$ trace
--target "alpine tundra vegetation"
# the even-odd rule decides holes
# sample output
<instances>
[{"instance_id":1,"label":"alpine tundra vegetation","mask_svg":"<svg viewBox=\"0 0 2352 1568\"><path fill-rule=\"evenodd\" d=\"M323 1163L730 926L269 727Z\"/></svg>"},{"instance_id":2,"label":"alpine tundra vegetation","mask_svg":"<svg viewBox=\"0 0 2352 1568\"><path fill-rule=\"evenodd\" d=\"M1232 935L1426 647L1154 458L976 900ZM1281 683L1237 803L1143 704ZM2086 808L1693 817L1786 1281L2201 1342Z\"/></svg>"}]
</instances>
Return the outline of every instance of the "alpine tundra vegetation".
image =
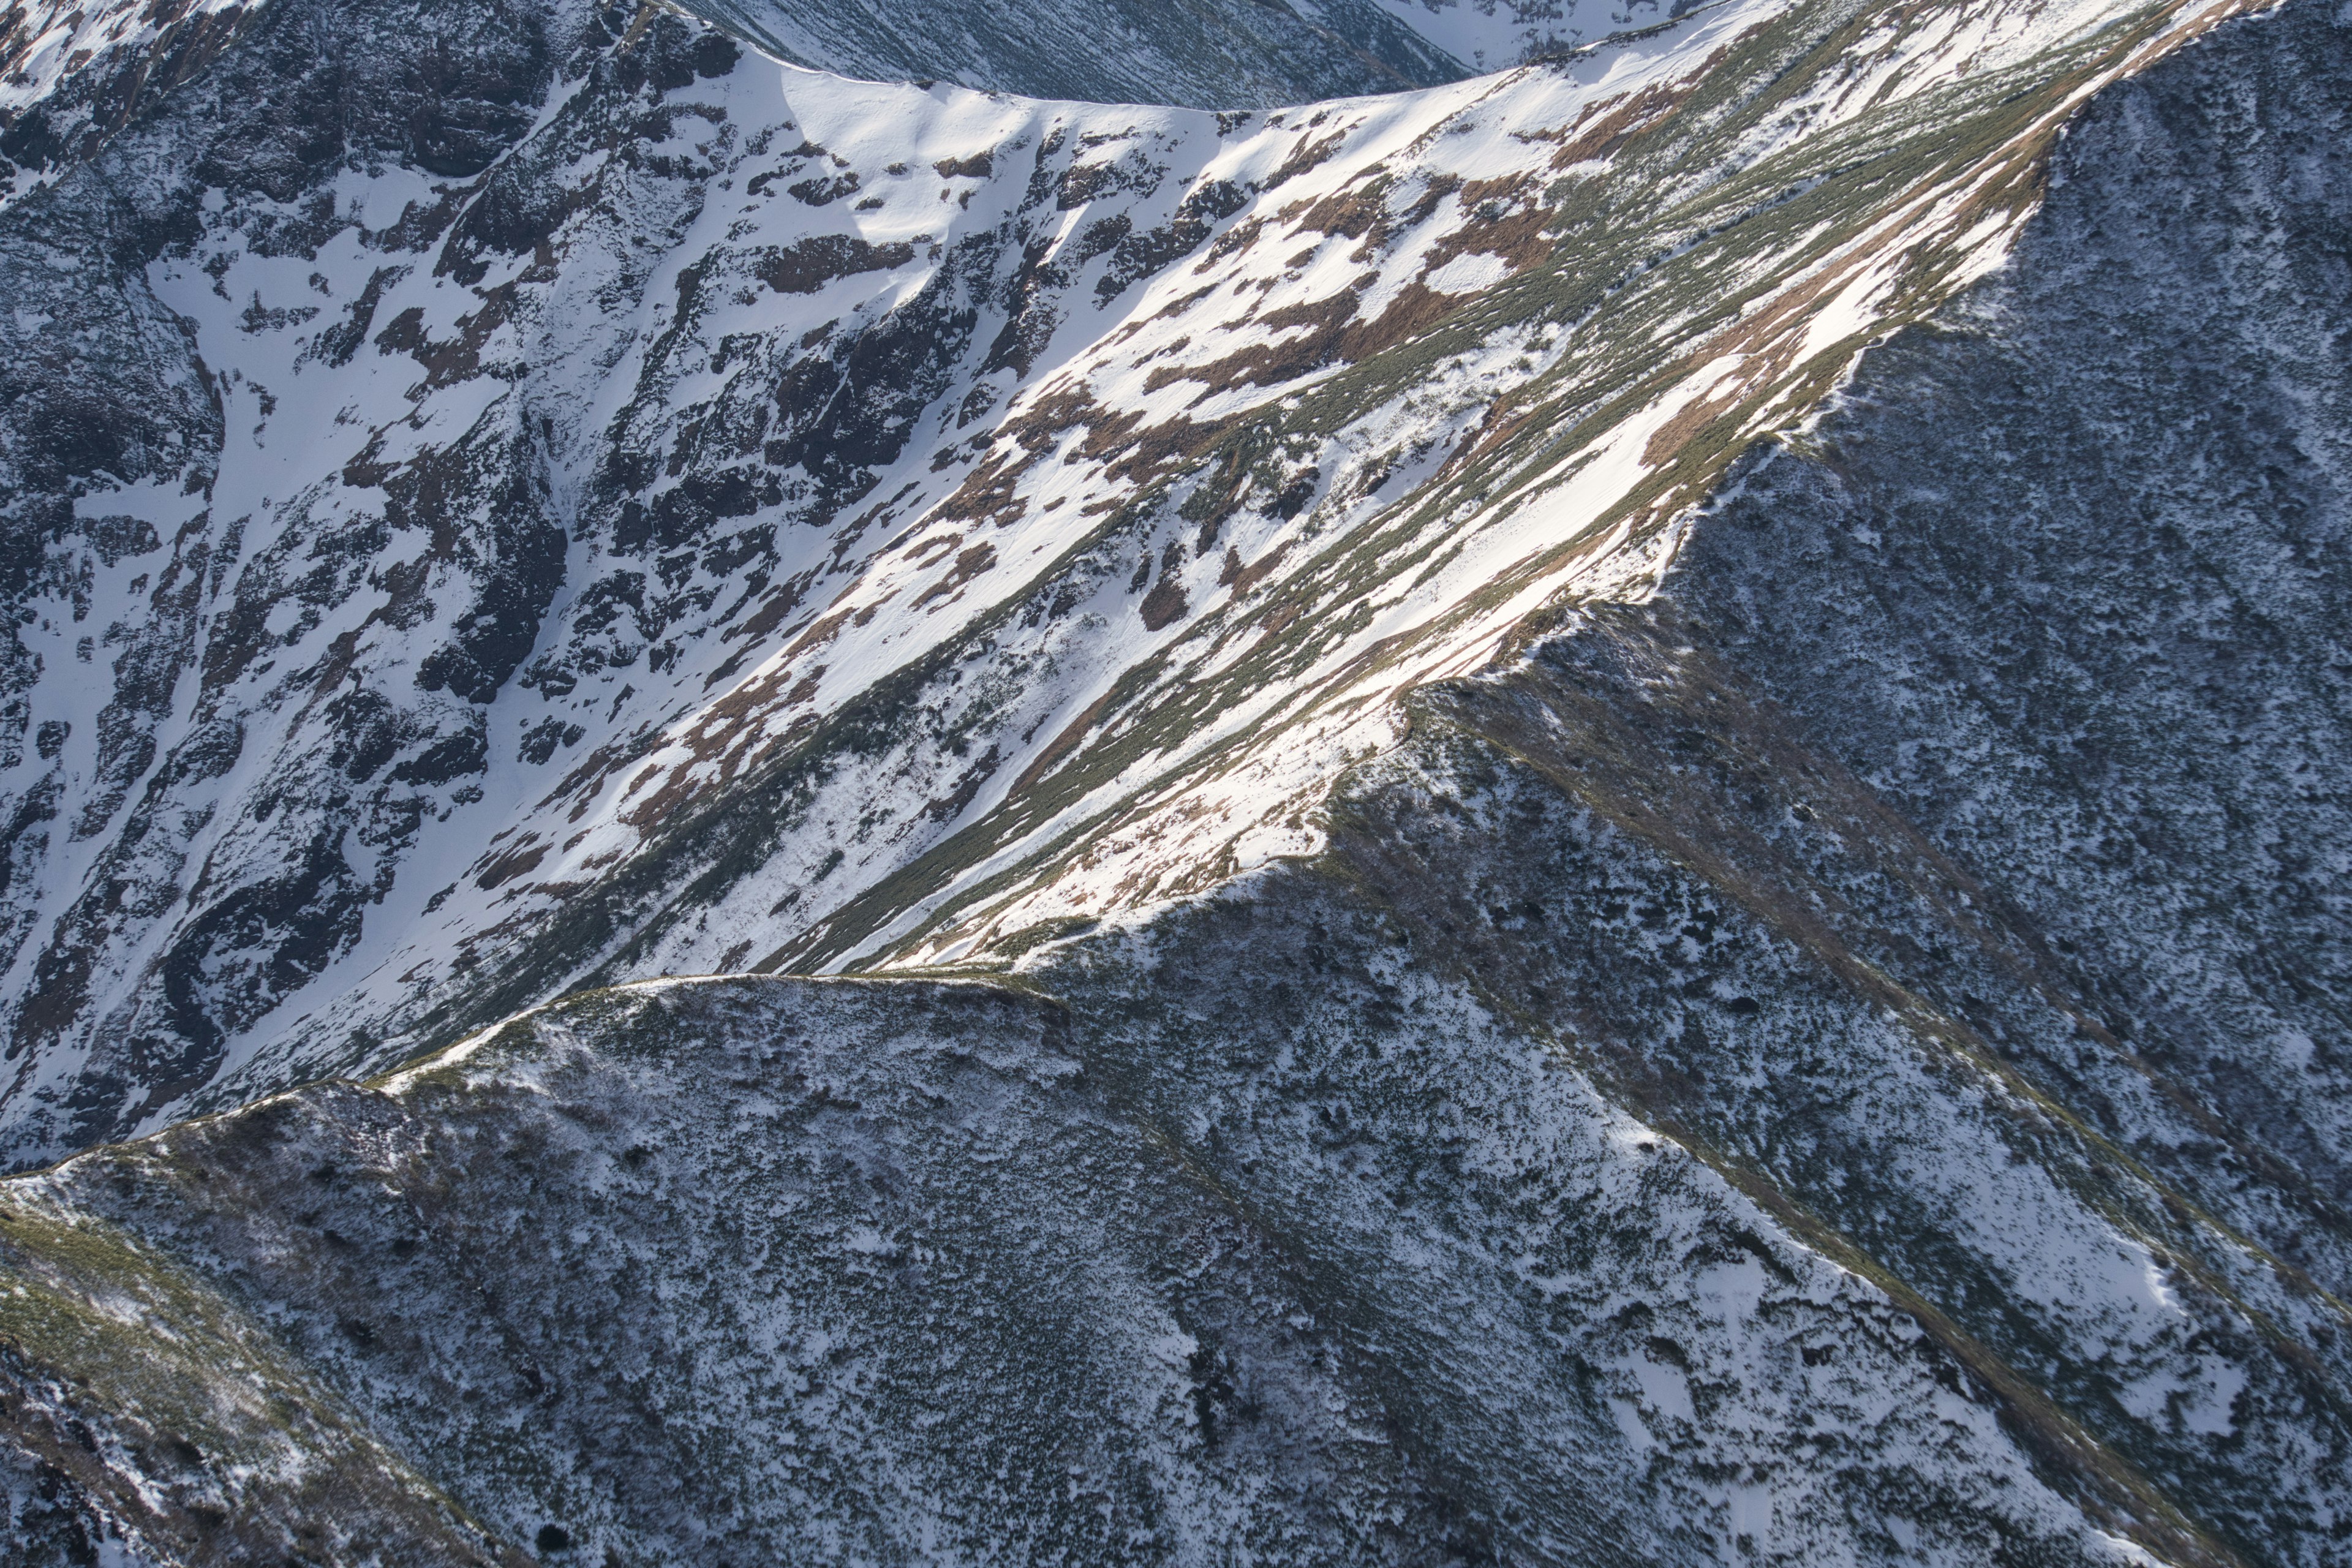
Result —
<instances>
[{"instance_id":1,"label":"alpine tundra vegetation","mask_svg":"<svg viewBox=\"0 0 2352 1568\"><path fill-rule=\"evenodd\" d=\"M2352 1568L2352 6L2306 0L0 0L0 1561L16 1565L1454 1564Z\"/></svg>"}]
</instances>

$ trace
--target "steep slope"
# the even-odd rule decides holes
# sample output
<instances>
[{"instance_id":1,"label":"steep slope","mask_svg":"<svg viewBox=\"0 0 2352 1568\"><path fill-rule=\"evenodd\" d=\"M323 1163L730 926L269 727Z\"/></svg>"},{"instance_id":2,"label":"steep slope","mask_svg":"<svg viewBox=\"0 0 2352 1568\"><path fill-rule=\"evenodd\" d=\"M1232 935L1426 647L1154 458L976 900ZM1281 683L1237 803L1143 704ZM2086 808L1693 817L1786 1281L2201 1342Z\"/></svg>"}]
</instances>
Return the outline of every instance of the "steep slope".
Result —
<instances>
[{"instance_id":1,"label":"steep slope","mask_svg":"<svg viewBox=\"0 0 2352 1568\"><path fill-rule=\"evenodd\" d=\"M1671 3L1663 7L1646 4L1597 5L1589 0L1375 0L1380 7L1447 56L1476 71L1490 71L1590 45L1623 31L1654 26L1693 8L1685 4Z\"/></svg>"},{"instance_id":2,"label":"steep slope","mask_svg":"<svg viewBox=\"0 0 2352 1568\"><path fill-rule=\"evenodd\" d=\"M806 0L700 0L688 9L740 35L773 56L814 68L875 80L940 79L984 90L1104 102L1167 103L1227 109L1271 107L1354 94L1423 87L1459 79L1478 68L1447 54L1407 7L1368 0L1302 0L1297 5L1248 0L1199 0L1181 5L1135 0L1056 0L1010 6L956 0L867 0L856 5L814 5ZM1517 63L1517 51L1495 63Z\"/></svg>"},{"instance_id":3,"label":"steep slope","mask_svg":"<svg viewBox=\"0 0 2352 1568\"><path fill-rule=\"evenodd\" d=\"M1930 247L1819 230L1858 164L1746 223L1791 208L1827 274L1774 270L1780 250L1741 236L1712 266L1755 268L1761 366L1733 399L1720 338L1661 336L1724 272L1675 273L1737 228L1588 294L1549 384L1444 398L1472 367L1412 340L1321 348L1280 418L1403 418L1363 393L1383 356L1475 436L1423 456L1409 509L1351 517L1340 437L1213 446L1108 534L1087 627L1077 566L732 774L716 741L622 856L523 900L442 904L483 977L427 969L412 1026L487 1016L585 975L739 965L812 901L846 933L789 945L776 963L884 960L874 976L654 980L553 1003L368 1083L326 1083L0 1184L12 1550L237 1561L226 1521L297 1531L331 1513L303 1479L366 1500L378 1535L305 1546L316 1558L765 1563L823 1560L2163 1563L2342 1568L2352 1561L2352 1215L2342 1170L2350 51L2335 6L2304 0L2163 57L2112 23L2042 100L1976 58L1986 110L1952 165L2013 198ZM615 442L679 468L583 501L653 535L664 497L688 490L745 344L720 262L671 299L660 400L615 398ZM942 470L1007 562L1025 530L1114 480L1097 466L1148 462L1167 418ZM1006 567L881 552L780 665L812 707L844 651L915 622L899 605L984 594ZM1151 661L1223 608L1270 654L1185 701ZM283 1038L208 1092L237 1096L341 1057L380 1063L397 1041ZM515 658L601 704L650 674L646 638L618 675L544 638ZM1217 822L1191 738L1236 736L1261 795ZM1229 602L1201 607L1229 544L1243 572L1294 540L1255 620ZM1462 545L1461 584L1352 625L1350 606ZM1272 703L1363 700L1318 753L1310 723L1247 725L1251 681ZM1738 457L1887 332L1820 423ZM1544 495L1560 455L1634 449L1595 491ZM273 751L272 814L310 829L299 747ZM1689 212L1634 142L1621 198ZM1960 177L1890 153L1875 185L1897 197ZM1180 369L1265 350L1266 334L1151 352ZM1022 816L1024 792L1072 769L1058 826ZM1842 68L1877 58L1869 14L1834 44ZM677 500L675 552L724 537ZM1462 331L1522 342L1475 296Z\"/></svg>"},{"instance_id":4,"label":"steep slope","mask_svg":"<svg viewBox=\"0 0 2352 1568\"><path fill-rule=\"evenodd\" d=\"M1171 1030L1164 1003L1104 1030L1030 996L973 984L732 979L658 984L563 1004L375 1085L309 1090L10 1184L7 1277L93 1301L122 1289L86 1256L128 1226L256 1302L289 1346L510 1540L567 1560L722 1563L810 1561L1696 1562L1876 1559L1909 1542L1935 1559L2129 1562L2123 1527L2187 1562L2223 1561L2148 1497L2118 1496L2091 1517L2041 1479L1981 1384L1878 1288L1801 1246L1713 1170L1607 1106L1451 987L1382 968L1344 910L1282 889L1175 948L1276 990L1193 988L1192 1016ZM132 1534L210 1561L236 1548L143 1502L137 1478L177 1452L181 1491L236 1494L243 1434L155 1401L143 1444L116 1435L100 1401L53 1398L102 1431L85 1484ZM1206 1144L1145 1054L1184 1041L1185 1078L1220 1085ZM1313 987L1294 981L1323 930ZM116 1343L172 1325L129 1320ZM255 1395L310 1403L265 1378Z\"/></svg>"},{"instance_id":5,"label":"steep slope","mask_svg":"<svg viewBox=\"0 0 2352 1568\"><path fill-rule=\"evenodd\" d=\"M579 984L659 973L956 960L1187 893L1316 839L1309 813L1346 760L1395 742L1414 685L1481 667L1538 605L1644 583L1672 547L1666 526L1752 437L1803 419L1871 336L1926 311L1999 259L2063 116L2101 83L2162 57L2228 6L1723 6L1593 54L1430 92L1260 116L1086 107L849 83L781 68L666 12L306 3L258 16L236 47L0 227L0 261L14 298L1 429L16 610L7 761L8 1140L27 1161L312 1076L383 1063Z\"/></svg>"},{"instance_id":6,"label":"steep slope","mask_svg":"<svg viewBox=\"0 0 2352 1568\"><path fill-rule=\"evenodd\" d=\"M1993 889L2086 1014L2083 1040L2015 1042L2151 1163L2207 1173L2200 1200L2227 1211L2233 1189L2294 1172L2306 1196L2252 1226L2340 1294L2352 1289L2352 1084L2344 1050L2352 1016L2352 384L2343 345L2352 237L2352 166L2338 153L2352 95L2339 26L2300 8L2231 37L2208 71L2139 81L2105 98L2071 131L2055 192L2003 286L1877 356L1851 400L1798 452L1766 453L1690 543L1666 589L1701 639L1809 725L1822 748ZM2195 1131L2147 1107L2126 1064L2137 1059L2186 1086L2210 1114Z\"/></svg>"},{"instance_id":7,"label":"steep slope","mask_svg":"<svg viewBox=\"0 0 2352 1568\"><path fill-rule=\"evenodd\" d=\"M1195 0L1184 5L1148 4L1143 0L1031 0L1018 7L940 0L866 0L856 5L813 5L804 0L701 0L686 9L734 31L780 58L841 74L877 80L932 79L1036 97L1177 104L1225 109L1279 106L1353 94L1430 86L1559 53L1668 21L1693 7L1680 0L1634 0L1622 5L1593 0Z\"/></svg>"},{"instance_id":8,"label":"steep slope","mask_svg":"<svg viewBox=\"0 0 2352 1568\"><path fill-rule=\"evenodd\" d=\"M16 2L0 14L0 209L94 157L116 131L155 110L175 87L197 75L235 38L249 7L234 0L165 0L151 5L76 5L59 0Z\"/></svg>"},{"instance_id":9,"label":"steep slope","mask_svg":"<svg viewBox=\"0 0 2352 1568\"><path fill-rule=\"evenodd\" d=\"M1659 23L1673 15L1651 0L1620 8L1552 0L1192 0L1175 5L1131 0L1027 0L1021 5L907 0L705 0L686 8L779 58L815 69L875 80L943 79L984 91L1100 101L1251 109L1434 85ZM260 7L239 0L15 1L0 14L0 207L95 155L118 131L148 118L257 20ZM436 93L466 93L468 85L446 58L413 60L408 68Z\"/></svg>"}]
</instances>

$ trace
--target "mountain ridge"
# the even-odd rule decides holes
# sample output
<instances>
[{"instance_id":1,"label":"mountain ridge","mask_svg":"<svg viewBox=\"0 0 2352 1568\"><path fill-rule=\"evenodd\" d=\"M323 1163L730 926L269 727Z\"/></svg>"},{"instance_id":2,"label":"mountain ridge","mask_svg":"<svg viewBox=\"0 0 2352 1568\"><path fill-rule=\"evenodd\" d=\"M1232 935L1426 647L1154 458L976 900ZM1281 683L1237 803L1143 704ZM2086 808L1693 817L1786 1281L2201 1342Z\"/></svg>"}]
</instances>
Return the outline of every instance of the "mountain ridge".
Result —
<instances>
[{"instance_id":1,"label":"mountain ridge","mask_svg":"<svg viewBox=\"0 0 2352 1568\"><path fill-rule=\"evenodd\" d=\"M940 962L1045 921L1086 919L1203 886L1245 858L1312 846L1297 818L1340 756L1394 742L1396 691L1476 666L1547 596L1642 581L1672 547L1662 529L1752 436L1802 416L1873 332L1920 312L1988 265L2032 196L2032 153L2097 77L2195 32L2160 7L2116 30L2095 7L1953 40L1817 6L1774 13L1732 5L1576 61L1413 95L1256 118L1053 106L765 72L727 41L654 12L637 31L578 10L586 64L559 107L519 107L556 54L527 14L481 32L476 94L337 131L478 171L446 191L395 165L328 203L300 145L261 141L256 188L206 219L190 184L160 247L98 333L153 322L112 357L144 381L120 406L178 412L145 433L158 478L73 503L134 544L194 525L234 577L175 575L171 616L41 596L56 680L80 657L76 615L147 629L112 706L57 716L56 758L23 752L25 811L68 812L74 838L113 846L80 870L19 869L12 1038L26 1152L135 1126L194 1091L236 1096L459 1033L570 984L655 969ZM2042 99L2007 96L2045 45L2036 27L2105 63ZM108 260L63 287L45 250L16 273L68 321ZM78 377L18 384L105 428ZM324 93L346 68L302 54L289 79ZM898 138L938 125L933 188ZM138 553L104 569L127 588L156 570ZM699 945L711 921L773 937ZM391 572L373 553L395 538L420 552ZM1539 458L1548 427L1582 439Z\"/></svg>"},{"instance_id":2,"label":"mountain ridge","mask_svg":"<svg viewBox=\"0 0 2352 1568\"><path fill-rule=\"evenodd\" d=\"M430 973L408 1041L314 1026L147 1110L162 1131L0 1183L0 1415L15 1552L201 1563L283 1548L339 1561L1264 1560L2344 1563L2352 1233L2342 1161L2346 809L2344 340L2352 199L2335 145L2352 111L2340 12L2294 0L2260 15L1951 7L1706 14L1568 68L1241 123L1172 111L1086 147L1083 110L780 79L807 151L726 166L692 139L754 121L709 34L654 15L596 114L543 121L406 251L422 196L357 214L427 279L305 281L341 230L274 196L152 265L198 342L249 345L222 395L222 471L294 353L383 369L415 420L349 425L333 527L289 528L223 659L295 664L293 722L244 865L317 842L319 780L564 803L562 830L394 861L360 940L435 892L482 957ZM678 221L681 178L751 206L749 170L810 193L669 272L618 261L597 286L646 300L645 373L600 390L593 465L457 463L430 424L491 412L550 361L510 329L530 288ZM904 421L953 434L837 506L836 434L768 461L795 374L828 406L898 389L956 311L835 313L824 289L939 301L985 264L1017 293L972 292L969 358ZM1273 702L1374 672L1380 687L1297 765L1297 815L1195 812L1241 668ZM932 263L908 228L822 229L901 180L845 103L980 116L929 205L982 215ZM866 524L886 545L749 634L765 519L889 507L917 469L950 501ZM572 760L680 625L664 669L712 693L771 659L770 700L694 707L709 752ZM112 480L85 479L92 516L58 567L54 658L156 553ZM577 483L532 646L443 606L492 602L508 524ZM1041 520L1111 499L1065 558L899 664L883 642L987 594ZM149 1058L36 1058L97 1112L20 1150L89 1142L185 1047L158 1038ZM1523 155L1538 171L1601 121L1565 187L1519 205L1428 188ZM1351 342L1374 310L1457 267L1475 286L1394 343ZM636 781L647 847L592 866L562 839ZM863 632L869 683L760 762L740 737L815 703ZM1192 685L1099 651L1214 642L1224 616L1253 637ZM1122 300L1169 337L1118 363L1063 331ZM633 196L566 207L580 145L627 148ZM363 570L414 533L475 562L405 589ZM313 983L335 966L218 945L192 973ZM1633 458L1573 504L1509 506L1575 459ZM911 824L816 835L825 794ZM858 363L765 346L820 328L878 353ZM1484 541L1457 602L1415 576ZM1203 283L1258 312L1155 315ZM1347 617L1392 594L1423 644ZM776 953L857 975L722 974ZM1381 384L1403 390L1361 446L1344 440ZM305 287L346 314L273 319ZM215 595L256 558L182 576ZM1241 414L1190 454L1171 429ZM1457 142L1479 169L1409 163ZM222 1395L225 1367L281 1402Z\"/></svg>"},{"instance_id":3,"label":"mountain ridge","mask_svg":"<svg viewBox=\"0 0 2352 1568\"><path fill-rule=\"evenodd\" d=\"M1178 7L1141 6L1126 0L1065 0L1017 8L911 6L891 0L820 7L788 0L713 0L690 14L781 60L827 73L878 81L935 79L1033 98L1255 109L1436 85L1611 37L1657 20L1658 0L1593 18L1571 0L1511 0L1506 16L1488 0L1306 0L1305 7L1215 0ZM21 0L0 17L0 205L19 197L94 155L116 132L144 117L259 21L260 7L242 0L184 0L88 6L54 0Z\"/></svg>"}]
</instances>

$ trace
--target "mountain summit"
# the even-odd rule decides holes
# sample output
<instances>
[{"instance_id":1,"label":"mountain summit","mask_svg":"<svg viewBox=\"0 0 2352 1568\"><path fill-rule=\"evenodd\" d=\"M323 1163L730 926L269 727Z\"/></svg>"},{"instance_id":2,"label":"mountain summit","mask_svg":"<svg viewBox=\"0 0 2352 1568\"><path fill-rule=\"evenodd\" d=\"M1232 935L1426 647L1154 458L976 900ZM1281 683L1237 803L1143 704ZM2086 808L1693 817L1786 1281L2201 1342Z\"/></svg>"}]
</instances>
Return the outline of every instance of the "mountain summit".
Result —
<instances>
[{"instance_id":1,"label":"mountain summit","mask_svg":"<svg viewBox=\"0 0 2352 1568\"><path fill-rule=\"evenodd\" d=\"M2352 567L2343 475L2352 443L2352 25L2316 0L1731 0L1670 12L1467 1L604 5L575 0L163 2L0 13L0 1427L10 1561L64 1563L2076 1563L2352 1568Z\"/></svg>"}]
</instances>

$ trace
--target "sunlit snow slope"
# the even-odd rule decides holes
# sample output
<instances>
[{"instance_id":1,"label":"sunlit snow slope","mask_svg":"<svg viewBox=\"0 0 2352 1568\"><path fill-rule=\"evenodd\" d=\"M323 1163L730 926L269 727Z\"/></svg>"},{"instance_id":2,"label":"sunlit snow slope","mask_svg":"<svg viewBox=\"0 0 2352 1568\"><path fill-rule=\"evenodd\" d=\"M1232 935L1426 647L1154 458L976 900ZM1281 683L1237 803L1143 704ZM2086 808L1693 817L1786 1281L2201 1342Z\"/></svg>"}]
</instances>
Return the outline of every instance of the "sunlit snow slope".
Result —
<instances>
[{"instance_id":1,"label":"sunlit snow slope","mask_svg":"<svg viewBox=\"0 0 2352 1568\"><path fill-rule=\"evenodd\" d=\"M979 89L1053 98L1251 109L1433 85L1658 24L1676 12L1650 0L701 0L685 8L792 64L870 80L942 79ZM248 0L154 0L143 5L16 0L0 13L0 205L27 193L94 154L117 131L152 116L173 89L201 70L258 16ZM437 97L466 89L447 62L410 61L411 84ZM436 170L425 137L409 150Z\"/></svg>"},{"instance_id":2,"label":"sunlit snow slope","mask_svg":"<svg viewBox=\"0 0 2352 1568\"><path fill-rule=\"evenodd\" d=\"M384 1059L595 976L963 959L1051 921L1141 909L1317 841L1308 816L1337 765L1396 740L1401 692L1491 659L1527 614L1562 596L1635 593L1668 551L1667 524L1751 437L1801 421L1864 344L1995 264L2069 107L2219 17L2225 5L1861 7L1722 5L1633 43L1427 92L1258 115L1030 102L950 89L860 85L775 65L668 14L551 7L269 11L208 70L5 222L6 448L14 602L5 985L12 1145L29 1159L291 1079Z\"/></svg>"}]
</instances>

